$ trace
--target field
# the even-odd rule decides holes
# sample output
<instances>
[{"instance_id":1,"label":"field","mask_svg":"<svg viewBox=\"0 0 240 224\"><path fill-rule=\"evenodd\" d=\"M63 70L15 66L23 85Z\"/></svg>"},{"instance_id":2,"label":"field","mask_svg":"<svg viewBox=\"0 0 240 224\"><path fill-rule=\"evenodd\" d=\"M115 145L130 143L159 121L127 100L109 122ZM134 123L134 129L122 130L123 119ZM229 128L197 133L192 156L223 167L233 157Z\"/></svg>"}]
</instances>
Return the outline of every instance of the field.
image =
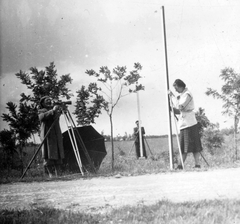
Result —
<instances>
[{"instance_id":1,"label":"field","mask_svg":"<svg viewBox=\"0 0 240 224\"><path fill-rule=\"evenodd\" d=\"M120 173L123 175L136 175L148 173L164 172L168 172L170 164L169 161L168 140L167 136L162 138L158 138L146 139L145 143L147 152L148 158L147 160L137 160L135 154L135 149L133 141L118 141L114 143L115 159L115 166L114 173ZM226 136L225 141L222 147L211 151L205 148L202 152L201 160L201 167L204 169L224 167L233 167L237 165L237 162L235 156L235 152L233 148L233 136ZM111 146L110 142L106 142L106 148L108 153L101 166L98 174L105 175L110 174L111 168ZM177 162L180 158L176 140L177 139L173 138L174 160L174 166L176 167ZM187 158L185 163L185 167L187 170L192 168L195 164L192 154L189 154ZM207 162L210 165L208 167Z\"/></svg>"},{"instance_id":2,"label":"field","mask_svg":"<svg viewBox=\"0 0 240 224\"><path fill-rule=\"evenodd\" d=\"M240 201L234 200L215 200L213 201L205 201L181 203L174 203L167 201L160 201L156 204L151 206L141 205L131 207L127 206L114 210L110 213L106 214L95 214L75 213L49 208L41 208L29 210L18 211L0 210L0 223L188 223L217 223L240 223ZM146 146L148 159L141 159L137 160L135 156L135 149L132 141L118 141L114 143L115 147L115 163L114 170L111 169L111 147L110 142L106 142L106 148L108 153L101 166L97 174L89 174L89 177L115 175L119 174L128 176L133 175L141 175L150 173L173 172L169 170L168 142L168 138L154 138L146 140ZM201 158L201 165L203 170L233 167L239 167L239 164L235 157L236 153L233 149L233 136L226 136L224 145L220 149L216 149L210 153L206 147L202 154L210 166ZM38 165L39 159L33 163L34 164L23 181L43 181L44 179ZM193 170L194 162L192 155L189 155L185 164L186 172ZM9 177L7 182L11 182L18 179L15 178L20 175L18 171L13 171ZM175 154L174 161L176 164L178 157L178 150L175 138L174 140L174 150ZM32 155L30 153L26 158L26 165Z\"/></svg>"},{"instance_id":3,"label":"field","mask_svg":"<svg viewBox=\"0 0 240 224\"><path fill-rule=\"evenodd\" d=\"M158 138L146 138L145 142L148 159L144 160L141 159L137 160L135 154L135 147L133 141L115 141L114 144L114 170L112 170L111 163L112 154L111 149L111 142L105 142L107 154L102 163L100 168L96 174L87 174L90 176L106 176L119 174L124 175L138 175L150 173L169 172L169 162L168 137L160 137ZM238 165L238 162L235 157L235 152L233 148L233 136L225 136L225 142L222 147L210 152L205 146L200 159L202 169L208 169L212 168L216 169L220 167L233 167ZM39 152L31 166L24 179L24 181L44 180L43 175L43 170L41 157ZM0 170L0 183L16 181L21 177L21 170L16 170L7 171L5 170ZM25 167L27 166L38 146L34 147L31 147L25 150L26 154L24 160ZM174 160L174 166L176 167L177 162L179 159L179 153L176 138L173 138ZM184 166L186 170L191 170L194 165L193 155L189 154ZM208 162L206 163L203 158ZM70 174L69 172L64 174Z\"/></svg>"}]
</instances>

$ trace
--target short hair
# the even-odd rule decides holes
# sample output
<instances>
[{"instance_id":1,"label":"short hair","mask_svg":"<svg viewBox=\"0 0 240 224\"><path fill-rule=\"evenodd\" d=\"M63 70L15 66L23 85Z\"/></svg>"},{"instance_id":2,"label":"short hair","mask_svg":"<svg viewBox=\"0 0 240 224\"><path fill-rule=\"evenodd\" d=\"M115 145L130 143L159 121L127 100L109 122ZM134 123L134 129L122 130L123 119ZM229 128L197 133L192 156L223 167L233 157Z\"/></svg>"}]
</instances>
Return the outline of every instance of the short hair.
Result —
<instances>
[{"instance_id":1,"label":"short hair","mask_svg":"<svg viewBox=\"0 0 240 224\"><path fill-rule=\"evenodd\" d=\"M186 84L180 79L176 79L174 83L172 84L174 85L178 85L176 86L181 87L185 88L186 86Z\"/></svg>"},{"instance_id":2,"label":"short hair","mask_svg":"<svg viewBox=\"0 0 240 224\"><path fill-rule=\"evenodd\" d=\"M40 102L39 103L41 108L44 108L44 103L45 99L50 98L49 96L43 96L40 100Z\"/></svg>"}]
</instances>

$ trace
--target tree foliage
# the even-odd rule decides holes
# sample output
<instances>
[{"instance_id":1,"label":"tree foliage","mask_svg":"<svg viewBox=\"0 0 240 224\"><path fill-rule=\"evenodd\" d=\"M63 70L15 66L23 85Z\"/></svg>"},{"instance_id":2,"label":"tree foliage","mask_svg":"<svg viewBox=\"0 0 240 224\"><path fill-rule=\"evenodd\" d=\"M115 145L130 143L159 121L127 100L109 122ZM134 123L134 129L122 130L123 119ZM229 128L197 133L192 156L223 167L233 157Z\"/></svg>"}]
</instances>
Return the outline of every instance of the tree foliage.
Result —
<instances>
[{"instance_id":1,"label":"tree foliage","mask_svg":"<svg viewBox=\"0 0 240 224\"><path fill-rule=\"evenodd\" d=\"M92 70L87 70L85 73L96 78L97 82L88 84L89 87L83 86L77 91L77 95L76 108L74 112L77 118L77 123L80 125L88 125L95 122L95 118L99 117L103 108L107 113L111 117L115 107L121 98L131 93L135 93L140 90L144 90L144 86L142 84L138 84L138 82L141 77L139 71L143 69L140 63L134 63L134 68L127 76L127 70L126 66L118 66L114 68L112 73L107 66L100 67L99 72Z\"/></svg>"},{"instance_id":2,"label":"tree foliage","mask_svg":"<svg viewBox=\"0 0 240 224\"><path fill-rule=\"evenodd\" d=\"M12 167L13 156L15 147L15 137L14 132L13 130L9 130L5 129L0 132L0 141L2 145L3 151L3 156L0 161L0 168L8 168Z\"/></svg>"},{"instance_id":3,"label":"tree foliage","mask_svg":"<svg viewBox=\"0 0 240 224\"><path fill-rule=\"evenodd\" d=\"M57 71L53 62L43 70L39 70L35 67L30 67L30 74L26 72L21 71L16 74L16 77L20 79L22 84L26 85L27 88L31 90L32 94L28 95L24 93L20 94L21 98L20 99L19 106L12 102L8 102L6 108L8 111L8 113L3 113L1 117L7 122L11 130L14 130L16 137L17 144L19 147L21 157L22 159L22 152L23 148L26 144L27 140L31 137L32 134L37 133L39 129L38 108L38 103L41 98L46 95L56 100L60 97L66 97L68 100L72 95L66 85L72 81L69 74L60 76L59 81L57 78Z\"/></svg>"},{"instance_id":4,"label":"tree foliage","mask_svg":"<svg viewBox=\"0 0 240 224\"><path fill-rule=\"evenodd\" d=\"M199 107L198 111L196 113L196 118L198 122L199 126L199 133L202 138L204 131L205 127L206 128L211 124L205 113L205 110L203 108Z\"/></svg>"},{"instance_id":5,"label":"tree foliage","mask_svg":"<svg viewBox=\"0 0 240 224\"><path fill-rule=\"evenodd\" d=\"M221 93L216 90L209 88L207 89L206 93L208 96L212 95L213 97L217 99L221 99L223 102L223 109L222 113L227 115L233 117L234 121L234 136L235 142L236 160L237 158L237 136L236 138L237 134L239 119L240 111L240 74L236 73L233 69L228 67L229 68L222 69L221 72L220 77L224 82L224 84L221 89Z\"/></svg>"},{"instance_id":6,"label":"tree foliage","mask_svg":"<svg viewBox=\"0 0 240 224\"><path fill-rule=\"evenodd\" d=\"M235 72L232 68L226 68L221 70L221 73L219 77L224 81L224 83L221 89L221 92L218 92L218 91L211 88L207 88L206 95L210 96L211 94L214 98L223 100L224 104L223 105L223 114L228 114L226 115L232 116L239 115L240 111L240 75Z\"/></svg>"},{"instance_id":7,"label":"tree foliage","mask_svg":"<svg viewBox=\"0 0 240 224\"><path fill-rule=\"evenodd\" d=\"M223 135L219 129L219 124L215 124L211 123L205 113L205 109L204 109L200 107L196 113L196 118L198 122L199 128L199 132L202 142L203 146L209 150L211 154L214 154L214 150L221 147L224 141Z\"/></svg>"},{"instance_id":8,"label":"tree foliage","mask_svg":"<svg viewBox=\"0 0 240 224\"><path fill-rule=\"evenodd\" d=\"M223 142L224 144L224 139L223 135L219 129L219 124L211 124L204 130L203 139L203 143L204 147L206 147L210 152L213 156L215 150L222 147Z\"/></svg>"},{"instance_id":9,"label":"tree foliage","mask_svg":"<svg viewBox=\"0 0 240 224\"><path fill-rule=\"evenodd\" d=\"M95 120L101 113L104 109L108 115L110 120L111 130L112 154L112 170L114 166L114 156L113 133L113 121L112 116L115 108L121 98L130 94L131 93L136 93L137 91L144 90L144 85L137 83L141 77L139 73L142 69L141 63L134 63L134 69L127 74L127 70L126 66L118 66L113 69L111 73L110 69L106 66L101 66L98 73L94 70L86 70L86 74L87 74L91 77L95 77L97 81L89 84L88 87L82 86L77 92L77 97L76 108L74 112L76 116L78 125L88 125L95 122Z\"/></svg>"},{"instance_id":10,"label":"tree foliage","mask_svg":"<svg viewBox=\"0 0 240 224\"><path fill-rule=\"evenodd\" d=\"M60 96L69 100L72 95L67 87L67 84L71 83L72 81L70 74L61 75L59 81L57 71L55 68L54 62L51 62L49 66L45 67L45 71L43 70L39 70L35 67L32 67L28 70L30 70L30 74L26 72L21 71L15 75L21 80L22 85L23 84L27 86L26 87L32 91L33 95L25 95L25 93L22 93L21 96L22 97L21 101L28 101L38 103L41 98L42 97L47 95L48 96L52 98L58 100Z\"/></svg>"}]
</instances>

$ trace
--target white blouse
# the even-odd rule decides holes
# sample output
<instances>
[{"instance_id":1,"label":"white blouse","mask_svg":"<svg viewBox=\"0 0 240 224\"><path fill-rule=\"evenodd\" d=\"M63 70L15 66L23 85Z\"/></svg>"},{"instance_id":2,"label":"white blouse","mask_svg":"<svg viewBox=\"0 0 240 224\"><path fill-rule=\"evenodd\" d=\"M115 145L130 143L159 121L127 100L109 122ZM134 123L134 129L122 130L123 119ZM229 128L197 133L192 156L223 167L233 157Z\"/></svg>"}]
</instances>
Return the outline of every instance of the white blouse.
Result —
<instances>
[{"instance_id":1,"label":"white blouse","mask_svg":"<svg viewBox=\"0 0 240 224\"><path fill-rule=\"evenodd\" d=\"M189 90L186 87L183 92L178 96L177 105L176 105L178 110L179 109L180 111L179 122L178 122L180 130L190 127L196 124L197 124L197 122L194 110L194 102L193 97Z\"/></svg>"}]
</instances>

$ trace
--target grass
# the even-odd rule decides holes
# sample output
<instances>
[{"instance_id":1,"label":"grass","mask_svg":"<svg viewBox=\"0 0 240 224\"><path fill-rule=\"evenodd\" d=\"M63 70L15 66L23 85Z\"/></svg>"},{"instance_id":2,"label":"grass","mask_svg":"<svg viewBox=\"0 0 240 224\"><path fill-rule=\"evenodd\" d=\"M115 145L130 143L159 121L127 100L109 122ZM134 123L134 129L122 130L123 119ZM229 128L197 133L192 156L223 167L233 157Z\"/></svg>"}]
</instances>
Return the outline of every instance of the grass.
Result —
<instances>
[{"instance_id":1,"label":"grass","mask_svg":"<svg viewBox=\"0 0 240 224\"><path fill-rule=\"evenodd\" d=\"M145 140L148 159L142 160L137 160L135 156L135 149L133 141L118 141L114 142L115 153L114 154L115 161L114 162L114 170L112 170L111 163L112 154L111 151L111 142L105 142L107 153L107 155L103 161L100 168L96 174L88 173L84 177L109 176L120 174L126 176L135 175L139 175L153 173L170 172L169 162L168 140L166 136L165 138L154 138ZM215 169L233 167L238 167L239 163L235 157L235 153L233 149L233 136L225 136L225 142L221 148L213 151L214 154L205 148L202 153L203 156L210 166L207 165L205 161L200 157L202 170ZM35 181L43 181L46 179L43 175L43 169L40 156L38 155L36 160L35 160L22 181L28 182ZM10 173L6 170L0 169L0 183L7 183L19 181L21 174L21 170L11 170ZM189 154L185 163L185 167L186 171L191 170L194 165L193 155ZM179 154L176 139L173 139L174 159L174 165L175 167L179 158ZM33 155L33 150L27 153L24 163L26 168ZM66 172L65 171L64 176L69 179L72 173ZM76 178L75 174L72 178ZM78 177L82 175L77 175Z\"/></svg>"},{"instance_id":2,"label":"grass","mask_svg":"<svg viewBox=\"0 0 240 224\"><path fill-rule=\"evenodd\" d=\"M240 223L240 201L236 200L218 200L208 201L204 201L181 203L172 203L168 201L161 201L154 205L149 206L142 204L135 206L127 206L117 209L112 210L110 213L100 214L74 213L70 211L51 208L36 208L29 210L23 210L19 211L11 210L0 210L0 223L54 223L147 223L176 223L183 224L206 223L227 224ZM111 146L109 142L106 142L106 149L108 153L101 166L97 174L87 174L84 178L99 176L109 176L119 174L127 176L132 175L139 175L152 173L169 172L180 172L178 171L169 171L169 165L168 142L167 138L156 138L147 140L146 150L147 148L148 159L144 160L137 160L135 157L135 149L132 141L123 141L115 142L115 166L113 172L111 168ZM225 168L234 167L239 167L239 162L235 159L236 154L233 148L233 136L226 136L224 145L219 149L215 149L212 153L206 149L201 153L210 165L209 168L201 157L201 162L202 170ZM35 162L22 181L46 181L43 176L41 164ZM17 181L21 175L20 171L13 170L7 179L1 178L1 183L7 183ZM194 163L193 156L189 155L185 163L186 172L193 169ZM175 138L173 143L174 153L174 162L177 163L178 157L178 150ZM73 175L66 173L65 178L82 178L81 175ZM0 175L2 178L6 175L2 169ZM28 155L28 162L32 155Z\"/></svg>"},{"instance_id":3,"label":"grass","mask_svg":"<svg viewBox=\"0 0 240 224\"><path fill-rule=\"evenodd\" d=\"M108 153L101 166L98 173L101 175L106 175L115 174L119 173L123 175L139 175L148 173L152 173L169 172L169 161L168 142L168 138L155 138L151 139L147 139L146 150L147 148L148 160L137 160L135 156L135 148L132 141L123 141L115 142L115 163L114 161L115 167L113 173L110 172L111 168L111 146L109 142L106 143L106 148ZM238 161L235 158L235 153L233 149L233 140L231 136L225 136L225 142L221 148L213 151L214 154L206 149L203 150L202 155L200 159L202 169L215 169L233 167L238 167L239 165ZM192 154L189 154L185 162L185 166L186 170L191 170L194 165L194 160ZM179 153L176 140L177 139L173 139L174 159L174 165L175 167L179 159ZM207 162L206 164L203 158L204 157Z\"/></svg>"},{"instance_id":4,"label":"grass","mask_svg":"<svg viewBox=\"0 0 240 224\"><path fill-rule=\"evenodd\" d=\"M205 201L206 200L198 202L176 203L172 203L168 201L160 201L154 205L148 206L140 204L133 207L125 206L119 209L113 209L110 213L100 214L73 213L70 211L66 211L50 208L40 208L29 210L16 211L2 210L0 212L0 224L11 223L22 223L26 224L31 223L38 224L49 223L53 224L58 223L58 224L91 223L102 223L106 224L117 223L125 223L123 224L132 223L151 223L162 224L166 223L171 224L209 224L207 223L216 224L234 224L240 223L240 201L230 200L223 200Z\"/></svg>"}]
</instances>

